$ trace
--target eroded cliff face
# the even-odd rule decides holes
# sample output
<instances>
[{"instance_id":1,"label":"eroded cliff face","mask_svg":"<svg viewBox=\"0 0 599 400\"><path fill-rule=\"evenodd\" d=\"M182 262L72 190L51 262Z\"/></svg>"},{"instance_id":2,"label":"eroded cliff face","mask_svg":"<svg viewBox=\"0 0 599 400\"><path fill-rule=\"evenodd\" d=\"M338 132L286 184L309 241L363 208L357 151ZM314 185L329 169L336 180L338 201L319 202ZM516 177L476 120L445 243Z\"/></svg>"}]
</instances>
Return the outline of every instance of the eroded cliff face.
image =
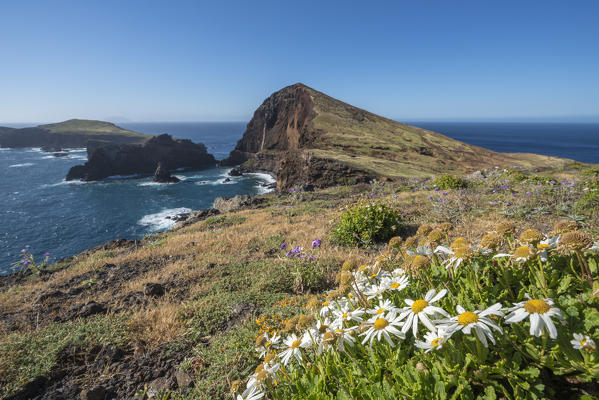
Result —
<instances>
[{"instance_id":1,"label":"eroded cliff face","mask_svg":"<svg viewBox=\"0 0 599 400\"><path fill-rule=\"evenodd\" d=\"M243 136L227 159L220 164L229 166L240 165L240 172L267 171L277 176L277 187L281 190L295 186L307 184L319 187L325 187L337 184L341 181L360 182L368 180L369 176L364 172L353 169L341 163L315 157L308 149L314 148L314 141L318 140L319 133L313 122L316 115L311 89L301 84L295 84L276 92L266 99L256 111Z\"/></svg>"},{"instance_id":2,"label":"eroded cliff face","mask_svg":"<svg viewBox=\"0 0 599 400\"><path fill-rule=\"evenodd\" d=\"M202 143L197 144L185 139L173 139L170 135L164 134L152 138L142 145L128 145L108 144L100 142L90 142L88 146L88 160L84 165L74 166L69 170L66 180L80 179L87 181L99 180L116 175L153 174L160 162L166 170L181 168L201 169L214 166L216 162L213 156L207 152L206 148Z\"/></svg>"},{"instance_id":3,"label":"eroded cliff face","mask_svg":"<svg viewBox=\"0 0 599 400\"><path fill-rule=\"evenodd\" d=\"M254 154L261 152L296 150L300 148L311 130L311 122L314 117L313 102L307 87L297 84L283 89L268 97L255 112L253 117L249 123L243 136L227 159L223 161L223 165L236 165L244 162L252 158Z\"/></svg>"}]
</instances>

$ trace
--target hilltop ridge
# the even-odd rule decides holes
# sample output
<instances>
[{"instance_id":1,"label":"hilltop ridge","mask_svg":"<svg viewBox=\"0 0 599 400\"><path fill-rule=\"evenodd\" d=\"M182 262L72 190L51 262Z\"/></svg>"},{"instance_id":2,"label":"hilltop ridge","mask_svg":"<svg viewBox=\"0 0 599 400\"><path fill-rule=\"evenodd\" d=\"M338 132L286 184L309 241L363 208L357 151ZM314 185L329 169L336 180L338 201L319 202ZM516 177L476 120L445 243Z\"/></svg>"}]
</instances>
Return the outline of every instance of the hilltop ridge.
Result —
<instances>
[{"instance_id":1,"label":"hilltop ridge","mask_svg":"<svg viewBox=\"0 0 599 400\"><path fill-rule=\"evenodd\" d=\"M401 123L350 105L300 83L296 83L272 94L256 110L242 138L222 165L241 165L240 171L267 171L277 175L279 189L304 184L325 187L342 182L351 183L363 182L375 178L393 178L416 176L429 176L444 173L464 173L495 166L509 167L544 168L563 164L567 160L532 154L515 154L499 153L452 139L438 133Z\"/></svg>"}]
</instances>

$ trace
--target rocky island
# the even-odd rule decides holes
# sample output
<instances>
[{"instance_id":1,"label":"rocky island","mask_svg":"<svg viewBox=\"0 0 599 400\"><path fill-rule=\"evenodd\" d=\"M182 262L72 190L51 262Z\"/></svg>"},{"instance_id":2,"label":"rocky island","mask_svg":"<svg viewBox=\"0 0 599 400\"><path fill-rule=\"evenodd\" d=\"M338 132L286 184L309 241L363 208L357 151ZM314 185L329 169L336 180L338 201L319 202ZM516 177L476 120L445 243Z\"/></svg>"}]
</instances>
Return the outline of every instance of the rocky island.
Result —
<instances>
[{"instance_id":1,"label":"rocky island","mask_svg":"<svg viewBox=\"0 0 599 400\"><path fill-rule=\"evenodd\" d=\"M215 158L207 152L205 145L185 139L175 139L167 133L150 138L142 144L107 144L103 142L90 141L87 146L88 160L85 164L72 167L67 174L66 180L80 179L84 181L91 181L104 179L111 176L122 176L140 174L151 174L160 172L156 179L165 178L164 172L178 168L201 169L217 165Z\"/></svg>"},{"instance_id":2,"label":"rocky island","mask_svg":"<svg viewBox=\"0 0 599 400\"><path fill-rule=\"evenodd\" d=\"M342 183L350 184L369 181L374 178L391 180L403 177L422 177L445 173L465 173L494 166L536 168L541 169L564 164L564 159L533 154L512 154L500 153L454 140L440 134L408 125L376 115L338 100L302 84L298 83L279 90L266 99L255 112L242 138L222 165L239 166L233 173L265 171L276 175L278 189L287 189L294 186L309 185L322 188Z\"/></svg>"}]
</instances>

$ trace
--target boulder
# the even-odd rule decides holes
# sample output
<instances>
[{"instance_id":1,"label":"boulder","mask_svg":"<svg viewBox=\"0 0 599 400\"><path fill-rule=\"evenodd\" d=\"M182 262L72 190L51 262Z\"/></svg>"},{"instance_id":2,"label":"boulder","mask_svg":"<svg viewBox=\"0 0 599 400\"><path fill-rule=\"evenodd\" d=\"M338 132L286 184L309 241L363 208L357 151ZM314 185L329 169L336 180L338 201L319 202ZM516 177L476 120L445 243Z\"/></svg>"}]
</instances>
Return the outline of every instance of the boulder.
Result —
<instances>
[{"instance_id":1,"label":"boulder","mask_svg":"<svg viewBox=\"0 0 599 400\"><path fill-rule=\"evenodd\" d=\"M258 200L249 195L237 195L233 198L221 197L217 197L214 201L213 208L217 209L221 212L233 211L256 204Z\"/></svg>"},{"instance_id":2,"label":"boulder","mask_svg":"<svg viewBox=\"0 0 599 400\"><path fill-rule=\"evenodd\" d=\"M180 181L179 178L175 177L170 174L170 172L162 162L159 162L154 175L153 182L162 183L177 183Z\"/></svg>"}]
</instances>

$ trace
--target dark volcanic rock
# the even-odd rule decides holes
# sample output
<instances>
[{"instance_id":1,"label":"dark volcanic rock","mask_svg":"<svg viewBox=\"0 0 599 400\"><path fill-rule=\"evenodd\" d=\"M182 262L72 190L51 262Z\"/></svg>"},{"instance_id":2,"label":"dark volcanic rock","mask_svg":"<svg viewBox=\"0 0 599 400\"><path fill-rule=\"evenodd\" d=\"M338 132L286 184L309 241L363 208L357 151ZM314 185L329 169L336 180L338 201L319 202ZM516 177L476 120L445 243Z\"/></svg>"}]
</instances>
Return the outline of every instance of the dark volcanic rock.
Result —
<instances>
[{"instance_id":1,"label":"dark volcanic rock","mask_svg":"<svg viewBox=\"0 0 599 400\"><path fill-rule=\"evenodd\" d=\"M154 175L153 182L162 183L178 183L180 180L176 177L172 176L169 171L162 162L159 162L156 170Z\"/></svg>"},{"instance_id":2,"label":"dark volcanic rock","mask_svg":"<svg viewBox=\"0 0 599 400\"><path fill-rule=\"evenodd\" d=\"M213 166L217 163L213 156L207 153L206 147L200 143L196 144L186 139L173 139L170 135L164 134L152 138L142 145L120 145L90 142L88 146L88 161L82 166L73 166L67 174L67 180L80 179L87 181L100 180L110 176L138 174L153 174L159 162L168 170L179 168L201 169Z\"/></svg>"},{"instance_id":3,"label":"dark volcanic rock","mask_svg":"<svg viewBox=\"0 0 599 400\"><path fill-rule=\"evenodd\" d=\"M143 291L146 296L157 297L163 296L165 292L164 286L158 283L145 283L143 287Z\"/></svg>"},{"instance_id":4,"label":"dark volcanic rock","mask_svg":"<svg viewBox=\"0 0 599 400\"><path fill-rule=\"evenodd\" d=\"M177 222L173 228L174 229L178 229L195 223L203 220L211 216L220 214L220 210L213 208L208 209L200 210L189 213L177 215Z\"/></svg>"},{"instance_id":5,"label":"dark volcanic rock","mask_svg":"<svg viewBox=\"0 0 599 400\"><path fill-rule=\"evenodd\" d=\"M61 152L57 153L54 153L53 156L58 158L61 157L67 157L69 154L66 152Z\"/></svg>"}]
</instances>

